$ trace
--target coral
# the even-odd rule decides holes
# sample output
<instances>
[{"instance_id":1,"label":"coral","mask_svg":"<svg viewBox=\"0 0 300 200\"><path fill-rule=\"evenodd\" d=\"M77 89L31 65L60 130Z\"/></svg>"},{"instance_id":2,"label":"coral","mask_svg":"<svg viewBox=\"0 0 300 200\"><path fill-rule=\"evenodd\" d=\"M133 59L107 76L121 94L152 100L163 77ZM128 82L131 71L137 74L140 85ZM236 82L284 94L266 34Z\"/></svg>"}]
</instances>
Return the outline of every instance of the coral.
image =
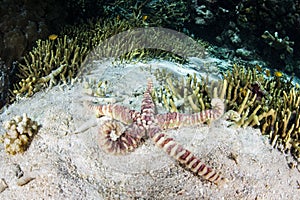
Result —
<instances>
[{"instance_id":1,"label":"coral","mask_svg":"<svg viewBox=\"0 0 300 200\"><path fill-rule=\"evenodd\" d=\"M18 68L19 73L18 76L20 79L19 83L14 85L13 96L24 96L28 97L31 96L42 88L50 87L58 83L62 82L65 84L72 82L77 75L84 60L90 51L104 40L115 34L128 29L132 26L124 20L107 20L91 21L87 24L79 26L74 26L71 28L65 28L62 32L61 36L56 37L54 34L50 35L48 40L38 40L35 47L25 56L23 61L19 63Z\"/></svg>"},{"instance_id":2,"label":"coral","mask_svg":"<svg viewBox=\"0 0 300 200\"><path fill-rule=\"evenodd\" d=\"M226 109L227 113L224 117L234 122L234 126L243 127L251 126L255 128L259 128L263 134L268 136L272 145L282 151L289 152L300 162L300 116L299 112L300 100L300 88L292 84L293 76L289 79L280 72L280 77L276 71L273 76L258 67L248 68L234 65L232 69L223 73L224 80L216 82L210 82L202 77L201 81L195 76L188 76L179 80L173 77L169 73L156 72L156 76L163 80L163 76L167 80L161 83L161 87L155 89L153 93L153 97L156 103L161 104L169 111L178 112L197 112L209 108L209 103L211 96L225 99ZM220 92L216 94L212 91L211 87L218 87Z\"/></svg>"},{"instance_id":3,"label":"coral","mask_svg":"<svg viewBox=\"0 0 300 200\"><path fill-rule=\"evenodd\" d=\"M84 24L64 28L60 34L51 34L47 40L38 40L35 47L30 51L18 65L18 71L19 83L14 85L13 96L13 101L16 97L29 97L41 89L53 86L61 82L65 84L72 82L75 77L79 75L82 70L87 70L88 63L84 63L84 69L80 68L84 61L89 61L106 57L114 57L122 62L131 62L146 61L152 58L161 58L183 63L188 56L200 57L204 57L204 48L200 45L201 41L195 41L183 34L181 35L176 32L169 29L148 28L146 29L135 29L141 27L146 27L150 25L143 22L151 17L146 16L139 19L135 19L136 23L132 23L132 21L125 18L117 18L97 19L91 20ZM122 31L123 37L117 37ZM106 39L112 38L112 41Z\"/></svg>"},{"instance_id":4,"label":"coral","mask_svg":"<svg viewBox=\"0 0 300 200\"><path fill-rule=\"evenodd\" d=\"M99 135L100 145L106 152L116 154L124 154L137 148L143 139L151 138L154 143L165 151L169 155L173 157L191 171L196 174L216 184L219 184L226 180L221 175L205 165L203 162L192 153L166 134L163 131L168 129L195 125L204 123L209 120L213 120L218 118L224 113L224 105L222 100L214 98L211 102L212 106L212 109L206 110L193 114L170 113L162 114L155 114L155 106L151 96L152 90L152 82L150 79L143 98L141 108L141 112L129 109L120 105L115 104L107 105L95 105L85 101L86 106L95 111L97 116L110 116L114 121L107 121L99 128Z\"/></svg>"},{"instance_id":5,"label":"coral","mask_svg":"<svg viewBox=\"0 0 300 200\"><path fill-rule=\"evenodd\" d=\"M107 97L111 91L109 91L109 88L108 81L97 81L93 79L87 79L83 81L83 85L84 93L85 93L91 96L98 97Z\"/></svg>"},{"instance_id":6,"label":"coral","mask_svg":"<svg viewBox=\"0 0 300 200\"><path fill-rule=\"evenodd\" d=\"M182 1L171 0L162 2L163 1L157 1L149 0L143 1L125 0L121 0L114 4L103 5L104 11L106 15L110 17L113 16L117 18L129 20L133 24L142 22L146 25L152 26L156 26L160 25L160 26L176 28L183 27L184 23L188 21L190 16L188 10L188 2Z\"/></svg>"},{"instance_id":7,"label":"coral","mask_svg":"<svg viewBox=\"0 0 300 200\"><path fill-rule=\"evenodd\" d=\"M131 24L128 20L115 18L111 19L90 21L89 23L77 28L66 28L62 33L69 35L76 35L80 44L82 44L88 47L88 49L93 49L88 60L92 60L107 57L113 57L122 62L142 62L147 61L153 58L160 58L177 62L184 63L187 56L204 57L204 48L200 40L196 41L181 33L169 29L149 27L147 28L141 28L146 26L142 23ZM157 38L161 38L158 41Z\"/></svg>"},{"instance_id":8,"label":"coral","mask_svg":"<svg viewBox=\"0 0 300 200\"><path fill-rule=\"evenodd\" d=\"M197 112L210 108L210 103L212 96L213 90L212 92L213 83L210 88L210 83L202 77L200 81L195 74L192 75L188 74L186 78L181 77L179 78L174 77L170 74L168 74L162 70L157 70L154 74L158 80L162 80L161 83L161 87L155 89L153 93L153 97L158 104L162 104L168 111L173 112L184 112L182 113Z\"/></svg>"},{"instance_id":9,"label":"coral","mask_svg":"<svg viewBox=\"0 0 300 200\"><path fill-rule=\"evenodd\" d=\"M287 51L287 52L291 54L293 53L293 49L292 47L294 44L294 42L289 40L289 37L287 36L283 38L281 38L278 36L278 32L275 32L273 36L269 31L265 31L261 36L268 44L270 46L278 50L282 50L283 49Z\"/></svg>"},{"instance_id":10,"label":"coral","mask_svg":"<svg viewBox=\"0 0 300 200\"><path fill-rule=\"evenodd\" d=\"M272 145L282 151L291 152L296 159L300 160L299 147L299 136L300 132L299 125L300 115L299 117L300 90L292 84L293 76L289 79L284 76L277 76L275 72L274 77L267 77L262 71L255 68L246 68L235 65L232 71L223 74L225 80L229 83L226 92L226 105L228 110L235 110L240 115L240 119L236 121L236 125L244 127L249 126L249 125L260 129L263 134L268 136Z\"/></svg>"},{"instance_id":11,"label":"coral","mask_svg":"<svg viewBox=\"0 0 300 200\"><path fill-rule=\"evenodd\" d=\"M19 64L19 76L21 80L15 87L13 91L14 95L21 96L31 96L37 91L43 88L57 84L57 82L61 81L65 84L72 81L72 80L76 75L78 71L80 66L84 59L87 53L87 48L78 46L76 38L74 39L69 39L66 35L62 38L59 38L55 40L48 40L44 41L40 40L37 41L37 45L24 59L24 63Z\"/></svg>"},{"instance_id":12,"label":"coral","mask_svg":"<svg viewBox=\"0 0 300 200\"><path fill-rule=\"evenodd\" d=\"M4 143L5 151L9 154L14 155L18 153L22 153L27 150L33 138L37 132L38 130L38 125L36 121L34 121L30 118L24 112L23 116L15 116L12 120L3 122L3 127L8 131L3 135L1 136L0 141Z\"/></svg>"},{"instance_id":13,"label":"coral","mask_svg":"<svg viewBox=\"0 0 300 200\"><path fill-rule=\"evenodd\" d=\"M213 13L204 5L201 5L197 7L196 6L195 10L197 14L197 18L196 16L195 21L196 24L204 25L209 22L206 21L209 21L213 19L215 17Z\"/></svg>"}]
</instances>

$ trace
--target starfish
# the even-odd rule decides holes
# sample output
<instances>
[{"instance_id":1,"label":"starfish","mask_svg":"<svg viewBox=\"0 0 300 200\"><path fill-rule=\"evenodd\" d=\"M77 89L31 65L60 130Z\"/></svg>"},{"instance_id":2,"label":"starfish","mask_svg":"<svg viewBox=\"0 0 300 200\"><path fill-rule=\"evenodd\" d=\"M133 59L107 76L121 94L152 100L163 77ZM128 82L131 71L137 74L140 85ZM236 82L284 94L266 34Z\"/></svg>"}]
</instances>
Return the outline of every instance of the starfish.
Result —
<instances>
[{"instance_id":1,"label":"starfish","mask_svg":"<svg viewBox=\"0 0 300 200\"><path fill-rule=\"evenodd\" d=\"M177 113L177 112L161 114L155 114L155 107L151 95L153 84L151 80L148 80L147 88L144 94L141 106L141 111L132 110L126 107L117 104L101 105L96 105L89 102L85 102L85 105L96 112L97 117L108 116L113 119L104 122L99 129L99 144L105 152L117 155L128 153L138 147L144 139L151 138L154 143L168 154L174 158L186 168L207 180L217 184L222 182L226 179L211 168L207 166L195 155L190 151L186 149L180 144L170 137L164 132L166 129L179 128L185 126L190 126L204 123L210 120L218 119L224 112L224 104L222 100L217 98L212 98L212 109L206 110L192 114Z\"/></svg>"}]
</instances>

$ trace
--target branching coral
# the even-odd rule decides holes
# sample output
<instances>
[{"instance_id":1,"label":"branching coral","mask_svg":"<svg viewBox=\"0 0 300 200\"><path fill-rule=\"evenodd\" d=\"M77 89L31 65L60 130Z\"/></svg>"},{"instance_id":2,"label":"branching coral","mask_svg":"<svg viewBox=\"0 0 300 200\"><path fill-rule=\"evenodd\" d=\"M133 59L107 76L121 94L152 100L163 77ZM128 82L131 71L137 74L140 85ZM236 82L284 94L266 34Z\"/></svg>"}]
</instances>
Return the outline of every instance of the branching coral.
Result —
<instances>
[{"instance_id":1,"label":"branching coral","mask_svg":"<svg viewBox=\"0 0 300 200\"><path fill-rule=\"evenodd\" d=\"M91 96L100 97L107 97L108 93L110 93L108 83L107 81L97 81L93 79L87 79L83 81L83 85L84 93L85 93Z\"/></svg>"},{"instance_id":2,"label":"branching coral","mask_svg":"<svg viewBox=\"0 0 300 200\"><path fill-rule=\"evenodd\" d=\"M261 129L263 135L268 135L273 146L278 148L282 151L290 151L296 159L300 160L300 117L299 113L300 99L300 89L292 84L292 78L288 79L284 76L280 76L268 77L261 71L254 68L247 68L234 65L232 70L223 73L224 80L217 82L210 82L206 79L198 80L196 76L188 76L184 79L179 80L174 78L171 74L165 73L157 73L156 77L165 76L167 80L163 83L161 88L156 88L155 93L153 94L155 101L162 104L170 111L191 112L196 112L207 108L207 104L212 97L220 97L225 99L226 109L228 112L224 118L234 121L236 126L243 127L250 126ZM213 85L217 85L219 89L217 94L210 89Z\"/></svg>"},{"instance_id":3,"label":"branching coral","mask_svg":"<svg viewBox=\"0 0 300 200\"><path fill-rule=\"evenodd\" d=\"M296 159L300 160L299 145L299 138L300 134L299 123L300 118L299 114L300 94L300 90L292 84L293 77L289 78L282 76L266 77L263 73L255 68L246 68L235 65L232 70L224 74L224 79L228 81L229 85L227 91L226 103L228 109L236 110L242 118L236 122L237 125L244 127L248 126L259 127L263 134L268 135L273 146L278 148L282 151L290 151ZM259 82L259 87L255 89L252 87Z\"/></svg>"},{"instance_id":4,"label":"branching coral","mask_svg":"<svg viewBox=\"0 0 300 200\"><path fill-rule=\"evenodd\" d=\"M164 70L156 70L154 74L161 83L161 87L156 89L152 97L159 103L163 104L165 108L169 111L174 112L182 112L186 113L193 112L198 112L210 108L210 103L211 98L216 97L222 93L224 93L222 85L218 85L217 82L209 82L208 79L202 78L197 77L196 74L189 74L185 77L176 77L170 73L168 73ZM213 88L218 87L219 94L214 94Z\"/></svg>"},{"instance_id":5,"label":"branching coral","mask_svg":"<svg viewBox=\"0 0 300 200\"><path fill-rule=\"evenodd\" d=\"M23 153L29 146L35 134L37 133L38 129L38 125L36 121L34 121L25 114L22 115L24 116L15 116L12 120L4 122L3 124L4 128L8 131L3 135L1 136L0 141L4 143L5 151L9 154L14 155L18 153Z\"/></svg>"},{"instance_id":6,"label":"branching coral","mask_svg":"<svg viewBox=\"0 0 300 200\"><path fill-rule=\"evenodd\" d=\"M90 21L89 23L69 28L65 28L62 32L63 37L54 38L47 40L38 40L35 48L27 54L19 65L19 72L18 76L20 79L19 83L14 86L13 96L31 96L36 92L43 88L55 85L60 82L69 83L77 75L84 60L93 60L105 57L115 57L124 62L138 61L142 61L147 58L160 57L181 62L185 61L182 55L189 56L192 52L193 56L202 56L204 53L203 49L197 48L199 45L188 37L183 41L175 35L154 29L141 29L142 32L148 31L148 33L151 37L145 39L142 34L136 34L136 27L141 27L145 26L143 23L133 24L127 20L115 18L111 19ZM111 37L127 30L128 32L121 37L115 37L111 40L106 40ZM183 46L185 44L190 47L187 51ZM161 38L158 43L157 38ZM176 46L176 49L170 48ZM193 52L199 52L197 55ZM182 45L174 45L175 43ZM86 58L87 54L90 57ZM154 43L155 45L151 50ZM197 51L194 51L196 47Z\"/></svg>"},{"instance_id":7,"label":"branching coral","mask_svg":"<svg viewBox=\"0 0 300 200\"><path fill-rule=\"evenodd\" d=\"M281 38L278 36L278 32L275 32L273 36L269 31L265 31L261 36L269 45L270 46L278 50L284 49L285 50L289 53L291 54L293 53L293 49L292 47L294 44L294 42L289 40L289 37L287 36L283 38Z\"/></svg>"},{"instance_id":8,"label":"branching coral","mask_svg":"<svg viewBox=\"0 0 300 200\"><path fill-rule=\"evenodd\" d=\"M16 84L13 93L16 95L23 96L30 96L32 95L41 88L54 85L58 82L61 81L66 84L66 83L71 81L75 76L84 58L87 53L87 49L84 47L78 47L76 38L72 40L66 36L62 37L64 38L59 38L53 41L49 40L44 41L40 40L37 41L37 45L24 59L24 63L19 63L19 72L18 76L22 79L17 86Z\"/></svg>"}]
</instances>

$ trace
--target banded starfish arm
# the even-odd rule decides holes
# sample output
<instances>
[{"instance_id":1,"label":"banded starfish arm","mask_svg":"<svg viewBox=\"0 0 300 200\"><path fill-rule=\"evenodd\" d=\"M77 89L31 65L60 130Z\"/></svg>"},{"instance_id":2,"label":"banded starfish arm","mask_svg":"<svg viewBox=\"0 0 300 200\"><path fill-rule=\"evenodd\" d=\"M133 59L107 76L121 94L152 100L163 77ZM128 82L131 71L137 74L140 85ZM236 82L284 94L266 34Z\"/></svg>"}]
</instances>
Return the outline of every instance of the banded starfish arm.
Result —
<instances>
[{"instance_id":1,"label":"banded starfish arm","mask_svg":"<svg viewBox=\"0 0 300 200\"><path fill-rule=\"evenodd\" d=\"M212 109L205 110L197 113L189 114L178 113L176 112L172 113L158 114L156 116L157 122L160 128L165 130L166 129L182 127L186 126L190 126L200 124L202 124L210 120L214 120L220 117L224 112L224 104L221 99L215 98L213 98L211 103L212 105Z\"/></svg>"},{"instance_id":2,"label":"banded starfish arm","mask_svg":"<svg viewBox=\"0 0 300 200\"><path fill-rule=\"evenodd\" d=\"M125 131L121 130L124 129L121 123L116 121L108 120L103 123L99 129L98 133L99 135L99 146L106 152L111 154L120 155L125 154L133 150L138 147L141 142L141 140L145 135L145 129L144 129L140 127L135 124L134 123L127 127Z\"/></svg>"},{"instance_id":3,"label":"banded starfish arm","mask_svg":"<svg viewBox=\"0 0 300 200\"><path fill-rule=\"evenodd\" d=\"M148 129L149 125L153 123L155 119L155 106L152 99L151 95L153 84L151 80L149 78L146 91L144 93L144 97L142 101L141 108L141 120L140 125L147 129Z\"/></svg>"},{"instance_id":4,"label":"banded starfish arm","mask_svg":"<svg viewBox=\"0 0 300 200\"><path fill-rule=\"evenodd\" d=\"M204 178L205 179L216 184L220 184L227 180L225 178L221 176L221 174L215 171L211 168L205 165L201 160L188 150L178 143L172 138L165 134L161 132L159 127L153 127L155 128L150 128L148 133L152 140L159 148L163 149L166 153L174 158L188 169L197 175Z\"/></svg>"},{"instance_id":5,"label":"banded starfish arm","mask_svg":"<svg viewBox=\"0 0 300 200\"><path fill-rule=\"evenodd\" d=\"M115 104L101 105L94 104L90 102L84 102L84 106L85 106L91 110L95 111L97 117L106 116L111 117L111 118L119 121L126 124L131 124L136 119L140 116L140 113L134 110L131 110L124 106L119 105Z\"/></svg>"}]
</instances>

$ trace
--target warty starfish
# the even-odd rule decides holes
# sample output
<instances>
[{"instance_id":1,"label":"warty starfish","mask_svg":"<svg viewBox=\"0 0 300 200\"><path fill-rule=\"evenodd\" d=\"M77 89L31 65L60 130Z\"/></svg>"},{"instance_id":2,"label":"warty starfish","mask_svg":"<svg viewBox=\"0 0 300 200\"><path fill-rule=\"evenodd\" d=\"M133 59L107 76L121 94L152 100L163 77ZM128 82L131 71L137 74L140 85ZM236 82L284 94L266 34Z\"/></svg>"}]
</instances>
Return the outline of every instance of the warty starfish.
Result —
<instances>
[{"instance_id":1,"label":"warty starfish","mask_svg":"<svg viewBox=\"0 0 300 200\"><path fill-rule=\"evenodd\" d=\"M224 104L222 100L217 98L212 98L212 109L206 110L192 114L185 114L176 112L163 114L155 114L155 107L151 95L153 85L151 80L149 80L141 105L141 111L139 112L117 104L103 105L96 105L89 102L85 102L86 106L95 111L98 117L105 116L110 116L113 120L109 120L104 122L99 129L99 144L106 152L118 155L127 153L137 148L143 139L151 138L154 143L168 154L174 158L192 172L216 184L223 182L225 178L211 168L206 166L203 162L192 153L163 132L168 129L205 123L208 120L213 120L219 118L224 112ZM127 125L125 129L123 124Z\"/></svg>"}]
</instances>

